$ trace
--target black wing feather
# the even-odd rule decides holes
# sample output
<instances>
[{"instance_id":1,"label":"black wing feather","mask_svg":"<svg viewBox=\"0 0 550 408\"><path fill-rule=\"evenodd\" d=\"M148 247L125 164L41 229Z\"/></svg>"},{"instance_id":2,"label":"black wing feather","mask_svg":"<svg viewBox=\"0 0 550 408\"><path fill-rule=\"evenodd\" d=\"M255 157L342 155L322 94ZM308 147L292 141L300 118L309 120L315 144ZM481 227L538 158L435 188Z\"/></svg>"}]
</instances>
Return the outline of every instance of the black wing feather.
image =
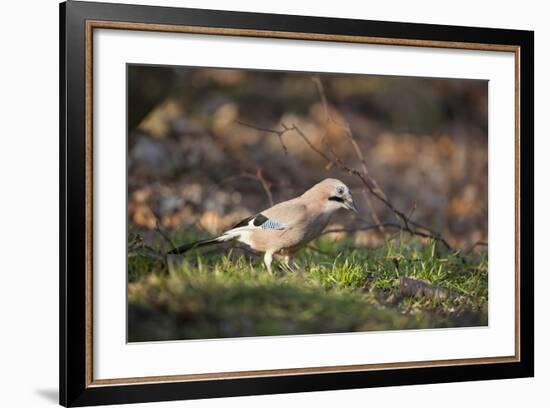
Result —
<instances>
[{"instance_id":1,"label":"black wing feather","mask_svg":"<svg viewBox=\"0 0 550 408\"><path fill-rule=\"evenodd\" d=\"M249 217L248 217L242 220L231 228L232 229L247 226L251 220L255 218L256 216L254 215Z\"/></svg>"}]
</instances>

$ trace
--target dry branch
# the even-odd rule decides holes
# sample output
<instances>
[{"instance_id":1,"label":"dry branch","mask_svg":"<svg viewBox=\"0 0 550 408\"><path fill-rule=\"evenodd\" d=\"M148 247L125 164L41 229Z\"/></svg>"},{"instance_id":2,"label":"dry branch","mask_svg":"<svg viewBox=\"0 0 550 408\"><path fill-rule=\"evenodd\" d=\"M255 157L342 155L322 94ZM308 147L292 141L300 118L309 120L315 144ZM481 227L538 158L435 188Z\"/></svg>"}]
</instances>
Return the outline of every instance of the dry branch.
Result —
<instances>
[{"instance_id":1,"label":"dry branch","mask_svg":"<svg viewBox=\"0 0 550 408\"><path fill-rule=\"evenodd\" d=\"M431 284L425 281L403 276L399 278L400 290L400 294L403 296L412 296L418 298L426 298L440 300L445 300L452 296L451 292L436 285Z\"/></svg>"},{"instance_id":2,"label":"dry branch","mask_svg":"<svg viewBox=\"0 0 550 408\"><path fill-rule=\"evenodd\" d=\"M288 154L288 150L285 144L283 139L284 131L282 132L271 129L266 128L258 127L254 125L243 122L239 120L236 120L236 123L241 125L247 127L254 129L258 131L263 132L275 134L277 135L281 145L285 154ZM286 131L286 126L285 129Z\"/></svg>"},{"instance_id":3,"label":"dry branch","mask_svg":"<svg viewBox=\"0 0 550 408\"><path fill-rule=\"evenodd\" d=\"M269 201L270 207L274 205L273 197L270 189L271 185L271 183L267 181L263 175L262 169L261 168L257 168L256 177L260 182L267 196Z\"/></svg>"},{"instance_id":4,"label":"dry branch","mask_svg":"<svg viewBox=\"0 0 550 408\"><path fill-rule=\"evenodd\" d=\"M463 253L468 254L472 252L477 246L488 246L488 242L484 241L479 240L481 241L476 241L476 242L472 244L468 247L466 249L462 250Z\"/></svg>"},{"instance_id":5,"label":"dry branch","mask_svg":"<svg viewBox=\"0 0 550 408\"><path fill-rule=\"evenodd\" d=\"M382 228L391 228L395 229L404 230L402 225L392 222L386 222L380 223L367 225L356 227L348 227L328 229L323 231L321 235L324 235L334 233L352 233L362 231L366 231L375 229L379 230Z\"/></svg>"},{"instance_id":6,"label":"dry branch","mask_svg":"<svg viewBox=\"0 0 550 408\"><path fill-rule=\"evenodd\" d=\"M174 250L176 247L173 242L170 238L167 233L165 233L161 226L159 221L160 217L156 212L152 210L152 212L155 218L155 229L170 246L172 248L169 250Z\"/></svg>"},{"instance_id":7,"label":"dry branch","mask_svg":"<svg viewBox=\"0 0 550 408\"><path fill-rule=\"evenodd\" d=\"M248 179L258 181L262 187L264 191L271 207L274 205L273 198L271 190L272 183L264 178L263 171L259 166L255 174L247 172L244 172L238 175L232 176L227 177L218 182L217 185L220 185L241 179Z\"/></svg>"},{"instance_id":8,"label":"dry branch","mask_svg":"<svg viewBox=\"0 0 550 408\"><path fill-rule=\"evenodd\" d=\"M353 148L358 160L360 161L362 170L364 174L369 180L378 190L382 196L386 197L384 193L378 185L375 179L370 176L367 167L365 158L354 136L349 123L336 120L332 114L326 95L323 83L319 76L314 76L312 79L317 88L324 108L326 120L325 121L325 126L329 122L341 128L344 132Z\"/></svg>"}]
</instances>

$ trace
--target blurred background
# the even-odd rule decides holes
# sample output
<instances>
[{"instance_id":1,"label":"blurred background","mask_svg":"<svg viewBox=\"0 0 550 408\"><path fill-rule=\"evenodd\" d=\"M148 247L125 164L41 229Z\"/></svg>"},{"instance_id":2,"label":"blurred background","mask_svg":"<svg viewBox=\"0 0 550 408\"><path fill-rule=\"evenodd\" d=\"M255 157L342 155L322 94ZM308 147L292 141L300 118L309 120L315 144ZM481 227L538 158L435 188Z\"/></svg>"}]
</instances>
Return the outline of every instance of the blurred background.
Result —
<instances>
[{"instance_id":1,"label":"blurred background","mask_svg":"<svg viewBox=\"0 0 550 408\"><path fill-rule=\"evenodd\" d=\"M395 207L415 220L441 233L454 248L464 248L487 239L487 183L488 179L487 118L487 81L359 75L293 73L244 70L128 65L128 215L130 228L139 230L144 237L155 229L157 218L162 227L169 231L197 230L205 235L215 234L233 225L241 219L269 207L271 201L278 202L298 195L323 178L336 176L351 187L364 220L375 223L375 216L381 221L395 221L395 216L373 197L368 197L356 179L330 167L294 132L286 132L281 140L274 134L257 128L282 130L282 124L298 126L317 147L327 142L350 167L361 167L342 125L348 124L364 156L369 172ZM354 234L355 244L373 247L381 244L383 238L377 229ZM333 121L328 122L324 104L314 78L320 78ZM354 221L350 214L341 214L333 220L335 224L347 225Z\"/></svg>"}]
</instances>

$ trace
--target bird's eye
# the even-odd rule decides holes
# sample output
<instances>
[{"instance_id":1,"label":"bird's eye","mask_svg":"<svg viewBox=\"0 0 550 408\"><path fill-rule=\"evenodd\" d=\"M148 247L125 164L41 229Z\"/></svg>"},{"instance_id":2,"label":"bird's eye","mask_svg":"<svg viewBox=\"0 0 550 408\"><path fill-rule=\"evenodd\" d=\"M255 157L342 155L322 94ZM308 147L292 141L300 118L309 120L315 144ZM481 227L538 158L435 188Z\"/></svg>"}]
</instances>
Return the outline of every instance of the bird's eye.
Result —
<instances>
[{"instance_id":1,"label":"bird's eye","mask_svg":"<svg viewBox=\"0 0 550 408\"><path fill-rule=\"evenodd\" d=\"M337 187L337 191L336 189L338 195L343 195L344 193L344 188L340 186L341 187Z\"/></svg>"}]
</instances>

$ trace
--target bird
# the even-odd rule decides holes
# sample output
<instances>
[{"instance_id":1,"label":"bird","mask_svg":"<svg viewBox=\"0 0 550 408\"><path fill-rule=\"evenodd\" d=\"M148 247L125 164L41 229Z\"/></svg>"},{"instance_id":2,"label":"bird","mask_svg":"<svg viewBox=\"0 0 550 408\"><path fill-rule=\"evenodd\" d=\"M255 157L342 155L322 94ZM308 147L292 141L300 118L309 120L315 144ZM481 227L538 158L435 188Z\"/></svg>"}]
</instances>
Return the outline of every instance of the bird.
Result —
<instances>
[{"instance_id":1,"label":"bird","mask_svg":"<svg viewBox=\"0 0 550 408\"><path fill-rule=\"evenodd\" d=\"M289 200L281 202L259 213L244 219L220 235L215 237L183 245L171 250L166 254L183 254L191 249L233 241L241 242L256 252L264 253L263 261L269 273L272 273L271 265L274 256L282 257L286 266L291 269L289 263L290 257L312 240L318 237L328 224L333 214L338 210L343 209L358 213L357 209L350 190L342 181L332 178L328 178L319 182L299 196Z\"/></svg>"}]
</instances>

